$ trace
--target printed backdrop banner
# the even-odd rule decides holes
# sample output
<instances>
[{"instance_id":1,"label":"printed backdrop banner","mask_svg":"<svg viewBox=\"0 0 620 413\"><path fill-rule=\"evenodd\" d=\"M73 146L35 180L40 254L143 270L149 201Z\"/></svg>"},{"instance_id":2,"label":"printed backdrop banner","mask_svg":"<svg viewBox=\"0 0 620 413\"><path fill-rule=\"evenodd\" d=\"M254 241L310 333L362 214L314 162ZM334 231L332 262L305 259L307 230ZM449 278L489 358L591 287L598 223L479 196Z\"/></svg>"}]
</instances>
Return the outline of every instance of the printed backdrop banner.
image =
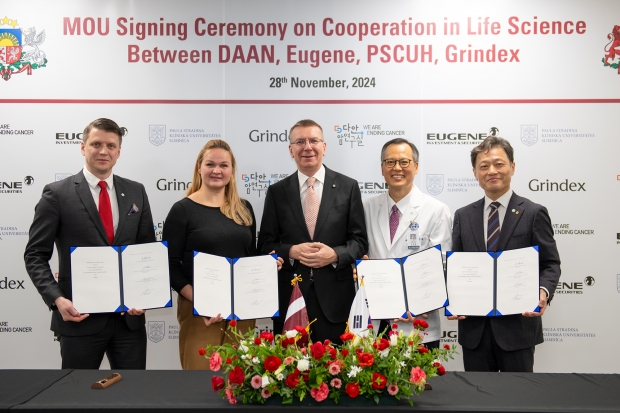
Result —
<instances>
[{"instance_id":1,"label":"printed backdrop banner","mask_svg":"<svg viewBox=\"0 0 620 413\"><path fill-rule=\"evenodd\" d=\"M114 173L144 183L152 206L156 234L159 239L170 207L185 195L199 149L210 139L221 138L230 142L238 162L238 190L253 206L259 226L267 187L296 171L288 151L289 129L298 120L311 117L322 125L327 148L324 164L357 180L364 199L387 192L387 186L380 172L380 149L387 140L398 137L410 139L420 150L420 166L414 185L447 204L452 212L484 196L472 174L469 152L489 134L509 138L515 150L516 171L511 184L515 192L549 208L562 263L562 276L554 299L543 318L545 343L536 347L535 372L620 373L620 356L612 347L620 338L612 316L620 311L620 215L612 212L620 197L619 143L617 113L620 95L620 4L616 1L398 1L387 2L318 0L313 2L261 1L100 1L59 0L14 2L4 5L0 19L0 102L3 108L0 123L0 253L0 367L5 368L60 368L59 346L49 328L50 314L25 271L22 258L35 208L45 184L76 174L85 165L80 150L83 128L97 117L110 117L128 130ZM147 311L148 369L179 369L176 295L173 308ZM442 344L458 344L457 323L442 319ZM462 371L462 358L458 355L447 367ZM577 357L595 348L604 349L594 357ZM259 329L271 329L271 320L258 320ZM52 272L58 271L56 255L51 261Z\"/></svg>"}]
</instances>

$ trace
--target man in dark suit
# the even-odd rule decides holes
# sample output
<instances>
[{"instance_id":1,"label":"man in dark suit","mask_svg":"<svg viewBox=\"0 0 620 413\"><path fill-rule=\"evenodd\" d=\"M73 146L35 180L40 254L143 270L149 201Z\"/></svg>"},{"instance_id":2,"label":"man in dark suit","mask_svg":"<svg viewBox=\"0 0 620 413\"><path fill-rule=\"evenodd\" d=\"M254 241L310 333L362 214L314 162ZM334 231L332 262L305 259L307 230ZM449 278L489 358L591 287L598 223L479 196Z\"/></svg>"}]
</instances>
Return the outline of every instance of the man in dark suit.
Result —
<instances>
[{"instance_id":1,"label":"man in dark suit","mask_svg":"<svg viewBox=\"0 0 620 413\"><path fill-rule=\"evenodd\" d=\"M43 299L52 311L51 329L59 338L63 368L98 369L106 352L112 369L146 369L146 335L144 310L132 309L126 313L82 314L72 304L70 247L125 245L153 242L155 238L151 212L144 185L112 174L112 169L120 155L123 131L114 121L102 118L94 121L85 128L80 150L85 158L85 167L77 174L61 181L46 185L35 211L24 256L27 271ZM53 253L55 242L59 259L59 274L57 283L50 268L49 261Z\"/></svg>"},{"instance_id":2,"label":"man in dark suit","mask_svg":"<svg viewBox=\"0 0 620 413\"><path fill-rule=\"evenodd\" d=\"M345 331L346 323L355 294L352 266L356 259L361 259L368 247L363 207L357 181L324 167L322 160L326 150L322 129L317 123L311 120L301 120L291 128L289 150L297 165L298 171L285 179L269 187L266 197L258 241L258 249L264 253L274 251L285 260L279 275L279 317L274 319L274 331L281 334L292 290L291 281L295 273L303 277L299 285L304 298L310 321L316 319L311 328L311 338L315 341L328 339L336 343L340 342L340 335Z\"/></svg>"},{"instance_id":3,"label":"man in dark suit","mask_svg":"<svg viewBox=\"0 0 620 413\"><path fill-rule=\"evenodd\" d=\"M458 340L462 348L465 371L496 371L533 372L535 345L544 342L541 317L552 298L560 277L560 260L549 215L546 208L516 194L509 187L515 168L513 149L508 141L499 137L490 136L470 152L474 175L485 192L484 198L456 211L452 235L452 250L473 252L480 251L503 251L535 246L539 247L540 312L526 312L522 314L497 317L467 317L454 315L447 318L459 320Z\"/></svg>"}]
</instances>

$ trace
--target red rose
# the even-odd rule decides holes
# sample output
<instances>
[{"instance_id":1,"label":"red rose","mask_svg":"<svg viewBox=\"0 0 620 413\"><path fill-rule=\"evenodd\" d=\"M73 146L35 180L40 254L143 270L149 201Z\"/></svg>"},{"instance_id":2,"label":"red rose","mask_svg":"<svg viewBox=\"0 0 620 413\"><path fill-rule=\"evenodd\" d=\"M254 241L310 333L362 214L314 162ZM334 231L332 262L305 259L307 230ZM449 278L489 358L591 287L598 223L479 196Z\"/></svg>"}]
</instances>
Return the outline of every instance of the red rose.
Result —
<instances>
[{"instance_id":1,"label":"red rose","mask_svg":"<svg viewBox=\"0 0 620 413\"><path fill-rule=\"evenodd\" d=\"M238 326L237 325L237 321L236 320L232 320L229 322L229 326L234 327Z\"/></svg>"},{"instance_id":2,"label":"red rose","mask_svg":"<svg viewBox=\"0 0 620 413\"><path fill-rule=\"evenodd\" d=\"M378 338L373 344L374 349L375 348L377 348L378 351L382 351L389 347L390 346L390 342L389 340L382 338Z\"/></svg>"},{"instance_id":3,"label":"red rose","mask_svg":"<svg viewBox=\"0 0 620 413\"><path fill-rule=\"evenodd\" d=\"M269 356L265 359L264 364L264 368L268 371L272 373L282 364L282 362L280 358L276 356Z\"/></svg>"},{"instance_id":4,"label":"red rose","mask_svg":"<svg viewBox=\"0 0 620 413\"><path fill-rule=\"evenodd\" d=\"M372 374L371 384L373 389L378 390L384 389L386 387L387 383L387 378L381 374L376 372Z\"/></svg>"},{"instance_id":5,"label":"red rose","mask_svg":"<svg viewBox=\"0 0 620 413\"><path fill-rule=\"evenodd\" d=\"M373 326L370 322L367 327L367 329L372 330L373 328Z\"/></svg>"},{"instance_id":6,"label":"red rose","mask_svg":"<svg viewBox=\"0 0 620 413\"><path fill-rule=\"evenodd\" d=\"M268 332L264 331L266 332L261 332L259 336L262 339L269 342L270 343L272 343L274 339L274 335L272 333Z\"/></svg>"},{"instance_id":7,"label":"red rose","mask_svg":"<svg viewBox=\"0 0 620 413\"><path fill-rule=\"evenodd\" d=\"M347 357L349 353L350 352L346 349L342 349L341 352L341 354L344 356L342 357Z\"/></svg>"},{"instance_id":8,"label":"red rose","mask_svg":"<svg viewBox=\"0 0 620 413\"><path fill-rule=\"evenodd\" d=\"M232 359L231 358L227 358L226 360L226 364L230 364L232 363Z\"/></svg>"},{"instance_id":9,"label":"red rose","mask_svg":"<svg viewBox=\"0 0 620 413\"><path fill-rule=\"evenodd\" d=\"M204 348L200 348L198 351L198 352L200 356L204 356L206 354L206 350Z\"/></svg>"},{"instance_id":10,"label":"red rose","mask_svg":"<svg viewBox=\"0 0 620 413\"><path fill-rule=\"evenodd\" d=\"M334 348L330 346L326 346L325 349L329 352L331 359L336 359L337 355L337 350Z\"/></svg>"},{"instance_id":11,"label":"red rose","mask_svg":"<svg viewBox=\"0 0 620 413\"><path fill-rule=\"evenodd\" d=\"M318 360L322 358L325 353L325 349L324 345L320 342L316 342L310 346L313 358Z\"/></svg>"},{"instance_id":12,"label":"red rose","mask_svg":"<svg viewBox=\"0 0 620 413\"><path fill-rule=\"evenodd\" d=\"M261 338L257 337L255 337L254 340L254 344L256 345L260 345L262 343Z\"/></svg>"},{"instance_id":13,"label":"red rose","mask_svg":"<svg viewBox=\"0 0 620 413\"><path fill-rule=\"evenodd\" d=\"M359 384L355 383L348 383L346 386L345 391L350 398L355 398L359 395L360 389Z\"/></svg>"},{"instance_id":14,"label":"red rose","mask_svg":"<svg viewBox=\"0 0 620 413\"><path fill-rule=\"evenodd\" d=\"M225 382L223 378L219 376L213 376L212 379L212 385L214 392L216 392L224 388L225 384Z\"/></svg>"},{"instance_id":15,"label":"red rose","mask_svg":"<svg viewBox=\"0 0 620 413\"><path fill-rule=\"evenodd\" d=\"M414 328L420 329L423 330L429 327L428 323L424 320L420 319L416 319L413 323Z\"/></svg>"},{"instance_id":16,"label":"red rose","mask_svg":"<svg viewBox=\"0 0 620 413\"><path fill-rule=\"evenodd\" d=\"M281 344L283 348L287 348L290 344L291 345L295 344L295 338L287 338L283 340L282 340Z\"/></svg>"},{"instance_id":17,"label":"red rose","mask_svg":"<svg viewBox=\"0 0 620 413\"><path fill-rule=\"evenodd\" d=\"M239 385L243 384L245 378L245 374L243 370L238 366L237 366L232 370L230 371L228 380L230 384L234 384Z\"/></svg>"},{"instance_id":18,"label":"red rose","mask_svg":"<svg viewBox=\"0 0 620 413\"><path fill-rule=\"evenodd\" d=\"M424 354L428 353L429 351L426 347L422 346L419 346L421 347L417 347L419 348L417 349L419 353Z\"/></svg>"},{"instance_id":19,"label":"red rose","mask_svg":"<svg viewBox=\"0 0 620 413\"><path fill-rule=\"evenodd\" d=\"M451 348L449 344L444 344L444 349L448 350L452 349Z\"/></svg>"},{"instance_id":20,"label":"red rose","mask_svg":"<svg viewBox=\"0 0 620 413\"><path fill-rule=\"evenodd\" d=\"M373 365L374 361L374 357L372 354L368 353L360 353L362 354L358 354L358 358L359 366L364 367L369 367Z\"/></svg>"},{"instance_id":21,"label":"red rose","mask_svg":"<svg viewBox=\"0 0 620 413\"><path fill-rule=\"evenodd\" d=\"M355 336L351 333L345 333L340 336L340 339L344 342L352 340L354 337Z\"/></svg>"},{"instance_id":22,"label":"red rose","mask_svg":"<svg viewBox=\"0 0 620 413\"><path fill-rule=\"evenodd\" d=\"M398 328L398 324L394 323L393 325L392 323L392 328L393 330L397 330Z\"/></svg>"},{"instance_id":23,"label":"red rose","mask_svg":"<svg viewBox=\"0 0 620 413\"><path fill-rule=\"evenodd\" d=\"M410 340L409 342L408 340L408 345L413 345L414 343L414 342Z\"/></svg>"},{"instance_id":24,"label":"red rose","mask_svg":"<svg viewBox=\"0 0 620 413\"><path fill-rule=\"evenodd\" d=\"M297 331L297 332L303 336L305 336L307 333L306 329L304 327L300 326L296 326L292 328Z\"/></svg>"},{"instance_id":25,"label":"red rose","mask_svg":"<svg viewBox=\"0 0 620 413\"><path fill-rule=\"evenodd\" d=\"M437 373L439 376L443 376L446 372L445 367L443 366L439 366L437 369Z\"/></svg>"},{"instance_id":26,"label":"red rose","mask_svg":"<svg viewBox=\"0 0 620 413\"><path fill-rule=\"evenodd\" d=\"M293 373L290 374L286 377L285 382L286 386L290 388L291 389L295 388L299 383L300 381L300 371L296 368Z\"/></svg>"},{"instance_id":27,"label":"red rose","mask_svg":"<svg viewBox=\"0 0 620 413\"><path fill-rule=\"evenodd\" d=\"M327 346L332 342L328 339L327 339L325 340L324 341L324 345Z\"/></svg>"}]
</instances>

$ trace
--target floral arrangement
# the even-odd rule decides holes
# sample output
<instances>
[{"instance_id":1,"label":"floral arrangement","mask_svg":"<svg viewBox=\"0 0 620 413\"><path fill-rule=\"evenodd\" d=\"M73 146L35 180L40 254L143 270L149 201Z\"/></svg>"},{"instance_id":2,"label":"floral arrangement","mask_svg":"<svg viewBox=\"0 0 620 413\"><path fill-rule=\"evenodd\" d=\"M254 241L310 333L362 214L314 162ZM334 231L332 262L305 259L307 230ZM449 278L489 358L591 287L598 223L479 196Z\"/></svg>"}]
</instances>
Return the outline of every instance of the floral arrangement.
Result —
<instances>
[{"instance_id":1,"label":"floral arrangement","mask_svg":"<svg viewBox=\"0 0 620 413\"><path fill-rule=\"evenodd\" d=\"M456 351L447 344L443 348L430 350L420 344L425 330L429 326L425 320L415 320L413 333L406 335L394 323L386 338L376 337L370 323L368 337L360 337L350 333L340 335L344 345L334 346L329 341L312 343L305 347L300 343L308 343L307 329L299 325L279 336L263 331L258 337L252 332L242 335L236 331L236 322L230 322L231 331L238 339L239 345L226 344L215 347L201 348L198 353L209 360L211 370L216 371L222 370L229 375L227 379L218 375L212 377L212 389L226 397L231 404L237 404L237 396L242 396L243 403L263 403L274 395L280 395L283 404L292 404L294 399L301 401L309 396L319 403L330 397L336 404L344 394L350 398L365 397L379 403L379 397L386 394L397 399L404 397L413 405L410 396L422 392L429 377L446 374L443 364Z\"/></svg>"}]
</instances>

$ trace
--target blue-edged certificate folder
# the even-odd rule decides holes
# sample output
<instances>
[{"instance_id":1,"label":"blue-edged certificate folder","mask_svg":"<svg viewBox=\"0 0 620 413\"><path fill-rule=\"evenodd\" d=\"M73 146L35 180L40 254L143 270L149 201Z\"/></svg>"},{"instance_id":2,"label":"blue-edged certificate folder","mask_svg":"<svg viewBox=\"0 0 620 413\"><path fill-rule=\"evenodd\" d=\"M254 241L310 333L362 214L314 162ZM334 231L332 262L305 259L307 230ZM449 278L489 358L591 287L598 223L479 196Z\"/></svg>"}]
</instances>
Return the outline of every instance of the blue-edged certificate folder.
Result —
<instances>
[{"instance_id":1,"label":"blue-edged certificate folder","mask_svg":"<svg viewBox=\"0 0 620 413\"><path fill-rule=\"evenodd\" d=\"M151 243L121 246L71 247L72 301L76 310L83 314L121 312L134 308L142 310L168 307L172 306L168 261L167 242Z\"/></svg>"},{"instance_id":2,"label":"blue-edged certificate folder","mask_svg":"<svg viewBox=\"0 0 620 413\"><path fill-rule=\"evenodd\" d=\"M450 304L445 311L446 315L479 316L487 316L491 317L539 311L539 275L538 246L495 252L447 252L447 287Z\"/></svg>"}]
</instances>

